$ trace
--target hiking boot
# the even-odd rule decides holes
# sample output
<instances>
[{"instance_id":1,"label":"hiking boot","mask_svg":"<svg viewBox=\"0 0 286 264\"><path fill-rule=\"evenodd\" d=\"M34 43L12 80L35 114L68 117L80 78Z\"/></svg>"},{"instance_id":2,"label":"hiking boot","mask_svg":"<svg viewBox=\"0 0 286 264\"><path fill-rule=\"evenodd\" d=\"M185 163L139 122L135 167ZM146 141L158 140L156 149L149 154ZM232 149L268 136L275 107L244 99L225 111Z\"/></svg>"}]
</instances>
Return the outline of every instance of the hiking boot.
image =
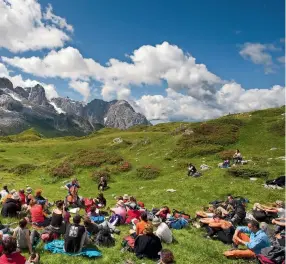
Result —
<instances>
[{"instance_id":1,"label":"hiking boot","mask_svg":"<svg viewBox=\"0 0 286 264\"><path fill-rule=\"evenodd\" d=\"M232 243L232 247L228 250L230 251L237 250L238 249L238 245L237 245L234 243Z\"/></svg>"}]
</instances>

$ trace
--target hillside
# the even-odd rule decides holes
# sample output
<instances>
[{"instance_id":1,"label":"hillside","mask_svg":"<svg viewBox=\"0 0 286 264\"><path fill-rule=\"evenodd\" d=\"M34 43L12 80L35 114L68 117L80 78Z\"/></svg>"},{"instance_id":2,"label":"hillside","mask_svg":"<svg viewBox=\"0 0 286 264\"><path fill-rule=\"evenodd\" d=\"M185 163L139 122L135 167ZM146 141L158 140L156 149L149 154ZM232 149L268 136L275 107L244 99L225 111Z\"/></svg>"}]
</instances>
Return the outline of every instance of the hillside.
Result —
<instances>
[{"instance_id":1,"label":"hillside","mask_svg":"<svg viewBox=\"0 0 286 264\"><path fill-rule=\"evenodd\" d=\"M284 200L284 190L266 190L262 185L266 178L258 178L264 173L268 174L267 178L272 179L284 174L285 168L285 109L282 107L228 116L201 123L168 123L151 126L139 126L123 131L112 128L105 128L83 137L45 138L35 130L30 130L15 136L0 137L0 178L2 184L7 184L10 189L18 189L28 186L45 189L43 195L51 200L62 199L66 193L61 187L65 181L76 175L81 184L80 196L97 196L97 185L92 176L97 177L98 172L107 171L110 175L110 188L104 193L109 207L115 204L114 195L132 194L145 203L146 208L159 207L167 204L170 208L183 210L193 216L195 212L210 201L220 198L224 198L227 194L246 196L250 201L249 210L254 202L267 203L278 199ZM178 243L162 246L172 250L178 263L244 263L237 261L233 262L224 258L222 252L228 248L219 242L204 239L200 230L191 227L187 229L173 231ZM220 169L216 166L225 157L239 147L244 159L252 161L242 167L253 171L258 181L251 181L247 178L234 177L228 174L227 170ZM102 250L104 256L95 263L121 263L127 259L135 259L133 255L128 253L120 253L121 241L128 231L128 227L120 227L121 235L116 237L116 247ZM41 251L43 264L70 262L68 263L90 263L94 262L86 259L65 257L61 255L52 255ZM211 169L203 172L203 176L199 178L186 178L187 165L190 161L198 167L202 164L210 165ZM159 176L150 180L139 178L135 170L144 166L149 166L160 172ZM131 164L131 170L125 172L121 165L124 160ZM52 175L63 176L67 174L67 178L58 178ZM154 263L145 260L135 263ZM166 189L176 189L172 194Z\"/></svg>"}]
</instances>

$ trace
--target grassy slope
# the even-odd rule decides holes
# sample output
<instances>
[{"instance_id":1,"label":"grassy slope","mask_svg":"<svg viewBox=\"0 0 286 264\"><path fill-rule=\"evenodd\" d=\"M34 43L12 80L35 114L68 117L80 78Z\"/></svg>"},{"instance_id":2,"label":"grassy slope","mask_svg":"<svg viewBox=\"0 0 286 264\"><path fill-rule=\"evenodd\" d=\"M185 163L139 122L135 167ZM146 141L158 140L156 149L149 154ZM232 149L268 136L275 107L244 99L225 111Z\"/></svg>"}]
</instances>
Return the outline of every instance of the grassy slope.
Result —
<instances>
[{"instance_id":1,"label":"grassy slope","mask_svg":"<svg viewBox=\"0 0 286 264\"><path fill-rule=\"evenodd\" d=\"M283 198L284 191L264 189L261 185L265 179L260 179L254 182L249 180L229 177L223 170L217 168L217 163L221 162L216 155L210 155L198 156L191 159L197 166L204 163L214 167L210 170L203 173L203 177L195 179L186 177L186 168L177 165L190 160L182 158L165 159L175 147L180 135L173 136L168 132L159 131L171 131L178 127L179 123L170 123L148 128L140 128L139 132L105 129L81 140L74 140L65 138L43 139L33 142L0 143L0 164L10 168L25 163L36 165L40 167L27 176L16 176L6 171L0 171L1 183L7 183L10 189L24 187L28 184L34 188L44 188L44 195L53 200L63 198L65 192L61 188L63 179L56 182L48 175L48 168L52 167L60 162L60 160L80 149L102 149L115 151L121 155L133 165L133 169L129 172L112 176L111 188L104 193L109 205L115 205L113 195L133 194L149 208L168 204L171 208L182 209L192 214L210 201L218 198L222 198L229 193L245 196L252 202L269 202ZM232 117L245 121L239 132L239 139L235 144L226 146L225 149L232 149L239 148L246 159L254 160L255 165L270 171L270 178L274 178L284 173L284 161L275 158L284 155L284 136L269 132L269 128L273 122L284 121L283 108L260 111L250 114L237 115ZM219 242L203 240L201 231L193 228L181 230L174 230L174 235L179 242L175 244L162 246L166 248L170 248L174 253L178 263L234 263L223 257L222 252L228 248ZM122 234L116 237L117 242L115 248L107 249L102 248L103 256L97 263L121 263L126 259L135 259L133 255L128 253L119 253L121 238L127 234L128 227L120 227ZM93 169L82 168L77 170L76 174L82 186L80 196L97 196L96 183L92 182L90 176ZM142 165L154 165L162 170L161 174L156 180L142 181L136 179L135 168ZM82 258L73 258L41 252L43 263L63 263L67 261L71 263L92 263L93 261ZM127 141L134 142L146 138L150 139L150 144L144 145L138 144L130 150L130 145L125 144L114 146L112 140L118 136ZM172 193L165 192L170 187L178 191ZM135 263L152 263L146 260ZM269 151L273 147L277 147L277 150Z\"/></svg>"}]
</instances>

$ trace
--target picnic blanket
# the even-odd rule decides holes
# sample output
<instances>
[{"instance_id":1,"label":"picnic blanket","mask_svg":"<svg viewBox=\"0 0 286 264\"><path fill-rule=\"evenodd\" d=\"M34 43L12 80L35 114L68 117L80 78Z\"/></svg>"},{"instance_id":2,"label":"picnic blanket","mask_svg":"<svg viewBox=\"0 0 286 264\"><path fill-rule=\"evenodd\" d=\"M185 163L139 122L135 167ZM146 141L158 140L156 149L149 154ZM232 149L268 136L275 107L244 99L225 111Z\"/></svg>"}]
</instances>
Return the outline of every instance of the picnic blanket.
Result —
<instances>
[{"instance_id":1,"label":"picnic blanket","mask_svg":"<svg viewBox=\"0 0 286 264\"><path fill-rule=\"evenodd\" d=\"M77 253L68 253L64 251L64 241L62 240L55 240L46 244L45 243L44 250L45 250L49 251L55 254L63 254L71 256L85 256L91 258L99 257L102 256L101 252L100 252L93 248L83 248L81 252Z\"/></svg>"}]
</instances>

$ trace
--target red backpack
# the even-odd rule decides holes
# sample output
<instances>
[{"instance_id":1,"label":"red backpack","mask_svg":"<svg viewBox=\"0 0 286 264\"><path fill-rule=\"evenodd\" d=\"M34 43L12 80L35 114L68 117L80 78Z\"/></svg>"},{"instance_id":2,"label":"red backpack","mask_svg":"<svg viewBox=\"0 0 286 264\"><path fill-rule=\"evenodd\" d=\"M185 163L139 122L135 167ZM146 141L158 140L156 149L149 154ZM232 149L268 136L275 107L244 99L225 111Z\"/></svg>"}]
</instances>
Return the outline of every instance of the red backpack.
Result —
<instances>
[{"instance_id":1,"label":"red backpack","mask_svg":"<svg viewBox=\"0 0 286 264\"><path fill-rule=\"evenodd\" d=\"M265 256L261 254L258 254L257 256L257 260L258 260L260 264L277 264Z\"/></svg>"}]
</instances>

